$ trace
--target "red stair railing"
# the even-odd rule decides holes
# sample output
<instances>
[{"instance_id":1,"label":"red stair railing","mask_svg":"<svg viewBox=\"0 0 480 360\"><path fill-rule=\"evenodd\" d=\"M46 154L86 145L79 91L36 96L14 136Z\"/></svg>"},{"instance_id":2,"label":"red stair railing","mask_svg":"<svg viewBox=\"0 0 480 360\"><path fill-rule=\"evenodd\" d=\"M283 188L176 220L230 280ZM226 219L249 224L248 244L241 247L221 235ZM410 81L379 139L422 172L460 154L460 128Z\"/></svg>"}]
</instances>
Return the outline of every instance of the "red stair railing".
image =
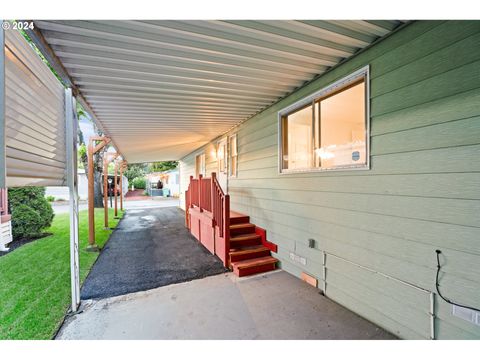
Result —
<instances>
[{"instance_id":1,"label":"red stair railing","mask_svg":"<svg viewBox=\"0 0 480 360\"><path fill-rule=\"evenodd\" d=\"M230 237L230 202L229 195L224 193L214 172L210 178L204 178L201 174L197 180L190 175L190 183L185 193L186 222L186 226L189 227L189 216L188 212L190 208L197 207L200 212L207 211L212 214L213 222L218 229L218 236L224 239L225 243L225 254L223 254L225 261L225 265L228 266L229 243Z\"/></svg>"},{"instance_id":2,"label":"red stair railing","mask_svg":"<svg viewBox=\"0 0 480 360\"><path fill-rule=\"evenodd\" d=\"M199 198L200 196L201 211L205 210L211 212L212 212L212 197L211 193L212 187L211 178L203 178L201 174L199 180L200 181Z\"/></svg>"},{"instance_id":3,"label":"red stair railing","mask_svg":"<svg viewBox=\"0 0 480 360\"><path fill-rule=\"evenodd\" d=\"M217 227L219 232L219 236L224 239L224 246L225 252L223 255L225 260L224 261L225 266L228 266L230 246L230 200L229 195L224 193L219 183L215 173L212 173L211 181L212 205L212 210L214 222Z\"/></svg>"}]
</instances>

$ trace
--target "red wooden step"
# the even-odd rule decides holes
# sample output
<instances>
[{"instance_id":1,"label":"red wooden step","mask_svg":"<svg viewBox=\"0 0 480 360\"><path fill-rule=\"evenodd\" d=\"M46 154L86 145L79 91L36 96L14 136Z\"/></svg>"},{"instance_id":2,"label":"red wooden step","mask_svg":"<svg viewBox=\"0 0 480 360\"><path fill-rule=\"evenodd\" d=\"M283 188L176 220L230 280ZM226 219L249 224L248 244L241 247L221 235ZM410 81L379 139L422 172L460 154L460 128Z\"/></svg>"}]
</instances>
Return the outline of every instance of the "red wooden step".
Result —
<instances>
[{"instance_id":1,"label":"red wooden step","mask_svg":"<svg viewBox=\"0 0 480 360\"><path fill-rule=\"evenodd\" d=\"M240 223L242 224L238 224L230 225L230 235L233 236L243 234L255 233L255 228L257 227L253 224L249 223Z\"/></svg>"},{"instance_id":2,"label":"red wooden step","mask_svg":"<svg viewBox=\"0 0 480 360\"><path fill-rule=\"evenodd\" d=\"M258 245L261 245L261 238L259 235L253 234L245 234L241 235L238 235L230 238L230 248L233 249L237 249L243 247Z\"/></svg>"},{"instance_id":3,"label":"red wooden step","mask_svg":"<svg viewBox=\"0 0 480 360\"><path fill-rule=\"evenodd\" d=\"M256 258L265 257L270 255L270 250L263 246L254 246L256 247L251 247L238 249L234 249L230 251L230 263L251 259Z\"/></svg>"},{"instance_id":4,"label":"red wooden step","mask_svg":"<svg viewBox=\"0 0 480 360\"><path fill-rule=\"evenodd\" d=\"M232 225L234 224L249 223L250 218L249 217L249 216L233 211L230 211L230 224Z\"/></svg>"},{"instance_id":5,"label":"red wooden step","mask_svg":"<svg viewBox=\"0 0 480 360\"><path fill-rule=\"evenodd\" d=\"M277 260L271 256L267 256L258 258L240 261L234 262L232 264L233 270L236 275L240 277L254 274L261 273L274 270L277 262Z\"/></svg>"}]
</instances>

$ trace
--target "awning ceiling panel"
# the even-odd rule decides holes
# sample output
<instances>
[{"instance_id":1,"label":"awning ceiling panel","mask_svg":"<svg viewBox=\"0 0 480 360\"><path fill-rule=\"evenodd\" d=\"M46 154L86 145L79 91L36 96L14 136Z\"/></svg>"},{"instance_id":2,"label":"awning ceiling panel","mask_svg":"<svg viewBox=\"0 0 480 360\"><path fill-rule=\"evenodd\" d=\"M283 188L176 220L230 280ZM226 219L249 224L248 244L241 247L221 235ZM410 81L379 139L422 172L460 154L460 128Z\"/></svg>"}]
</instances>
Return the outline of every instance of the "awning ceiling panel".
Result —
<instances>
[{"instance_id":1,"label":"awning ceiling panel","mask_svg":"<svg viewBox=\"0 0 480 360\"><path fill-rule=\"evenodd\" d=\"M65 138L64 89L59 81L38 55L29 45L18 31L5 31L5 71L6 121L5 125L6 143L7 186L42 185L64 185L66 161L65 156Z\"/></svg>"},{"instance_id":2,"label":"awning ceiling panel","mask_svg":"<svg viewBox=\"0 0 480 360\"><path fill-rule=\"evenodd\" d=\"M341 61L351 56L377 39L388 34L400 25L400 21L207 21L34 21L37 26L95 113L97 119L129 162L139 162L178 159L240 123Z\"/></svg>"}]
</instances>

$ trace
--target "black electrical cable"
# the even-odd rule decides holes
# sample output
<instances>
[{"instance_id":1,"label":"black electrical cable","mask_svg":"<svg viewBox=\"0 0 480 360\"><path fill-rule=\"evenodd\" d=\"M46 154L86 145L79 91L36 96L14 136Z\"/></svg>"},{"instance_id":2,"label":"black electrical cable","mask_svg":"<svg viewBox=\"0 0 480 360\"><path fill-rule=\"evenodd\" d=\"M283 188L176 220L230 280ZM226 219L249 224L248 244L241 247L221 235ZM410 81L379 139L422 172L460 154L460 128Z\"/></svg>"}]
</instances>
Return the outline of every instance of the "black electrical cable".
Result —
<instances>
[{"instance_id":1,"label":"black electrical cable","mask_svg":"<svg viewBox=\"0 0 480 360\"><path fill-rule=\"evenodd\" d=\"M441 293L439 289L439 275L441 267L440 262L439 256L441 253L441 251L437 249L436 252L437 260L437 264L436 283L436 290L438 295L445 301L450 304L454 305L471 310L480 312L480 309L456 303L444 297Z\"/></svg>"}]
</instances>

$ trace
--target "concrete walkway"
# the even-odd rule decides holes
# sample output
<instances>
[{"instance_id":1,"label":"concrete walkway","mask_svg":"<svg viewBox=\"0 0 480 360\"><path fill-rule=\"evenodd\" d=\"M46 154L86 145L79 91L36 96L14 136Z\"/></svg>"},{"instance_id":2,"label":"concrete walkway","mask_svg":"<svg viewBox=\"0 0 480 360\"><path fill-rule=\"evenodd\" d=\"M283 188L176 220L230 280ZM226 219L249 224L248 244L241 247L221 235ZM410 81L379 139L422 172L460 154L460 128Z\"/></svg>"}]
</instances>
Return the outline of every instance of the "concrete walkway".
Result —
<instances>
[{"instance_id":1,"label":"concrete walkway","mask_svg":"<svg viewBox=\"0 0 480 360\"><path fill-rule=\"evenodd\" d=\"M70 210L70 204L69 206L68 202L54 202L52 203L51 203L53 211L56 214L68 213ZM83 202L79 204L79 211L86 210L88 207L87 203Z\"/></svg>"},{"instance_id":2,"label":"concrete walkway","mask_svg":"<svg viewBox=\"0 0 480 360\"><path fill-rule=\"evenodd\" d=\"M210 253L189 233L184 224L184 214L178 207L163 207L159 208L146 208L128 209L117 227L113 232L81 289L81 299L104 298L149 289L221 273L226 271L221 261L215 256Z\"/></svg>"},{"instance_id":3,"label":"concrete walkway","mask_svg":"<svg viewBox=\"0 0 480 360\"><path fill-rule=\"evenodd\" d=\"M153 208L174 207L178 207L180 203L178 198L168 197L167 198L163 197L146 197L142 200L134 200L124 201L124 209L128 210L129 209L140 209Z\"/></svg>"},{"instance_id":4,"label":"concrete walkway","mask_svg":"<svg viewBox=\"0 0 480 360\"><path fill-rule=\"evenodd\" d=\"M89 300L82 303L81 313L67 319L56 339L395 339L394 336L330 300L320 295L318 289L312 287L280 269L273 273L240 279L229 273L137 293L95 301Z\"/></svg>"},{"instance_id":5,"label":"concrete walkway","mask_svg":"<svg viewBox=\"0 0 480 360\"><path fill-rule=\"evenodd\" d=\"M147 208L168 207L179 207L179 199L171 197L142 197L142 200L132 200L124 201L124 209L143 209ZM55 214L67 213L71 210L68 202L61 201L63 202L53 202L52 205ZM86 201L82 201L79 205L79 210L86 210L88 207Z\"/></svg>"}]
</instances>

